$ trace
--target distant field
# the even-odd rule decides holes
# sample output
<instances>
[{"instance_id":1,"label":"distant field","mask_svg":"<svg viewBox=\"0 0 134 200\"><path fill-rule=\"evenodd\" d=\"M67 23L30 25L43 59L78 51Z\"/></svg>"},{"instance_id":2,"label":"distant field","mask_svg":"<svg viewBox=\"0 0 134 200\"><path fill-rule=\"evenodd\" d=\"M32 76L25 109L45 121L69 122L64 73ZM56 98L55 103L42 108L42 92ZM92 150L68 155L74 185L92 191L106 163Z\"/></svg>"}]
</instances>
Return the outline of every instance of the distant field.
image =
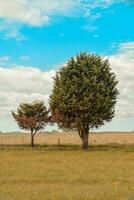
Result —
<instances>
[{"instance_id":1,"label":"distant field","mask_svg":"<svg viewBox=\"0 0 134 200\"><path fill-rule=\"evenodd\" d=\"M134 146L129 145L121 146L114 146L92 146L88 152L83 152L79 146L64 146L59 147L55 146L46 146L48 147L38 146L34 148L18 146L4 146L0 148L0 200L134 200Z\"/></svg>"},{"instance_id":2,"label":"distant field","mask_svg":"<svg viewBox=\"0 0 134 200\"><path fill-rule=\"evenodd\" d=\"M111 132L107 133L103 132L101 133L94 133L90 134L89 139L89 143L92 144L109 144L113 143L120 144L134 144L134 133L130 132L120 132L114 133L116 132ZM74 145L81 144L81 141L77 133L73 133L69 132L71 133L50 134L37 134L35 137L35 143L38 144L57 144L59 143L64 145L65 144L72 144ZM9 145L29 144L30 142L30 135L28 134L1 134L0 137L0 145L11 144Z\"/></svg>"}]
</instances>

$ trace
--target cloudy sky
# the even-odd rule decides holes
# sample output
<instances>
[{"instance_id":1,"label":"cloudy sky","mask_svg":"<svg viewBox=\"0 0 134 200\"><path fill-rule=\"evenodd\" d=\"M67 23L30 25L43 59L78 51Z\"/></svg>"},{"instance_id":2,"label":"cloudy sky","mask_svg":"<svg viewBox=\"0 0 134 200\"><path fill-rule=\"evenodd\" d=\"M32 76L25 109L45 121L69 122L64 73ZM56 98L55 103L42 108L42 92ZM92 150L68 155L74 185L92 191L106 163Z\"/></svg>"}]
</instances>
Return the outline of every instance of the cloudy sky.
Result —
<instances>
[{"instance_id":1,"label":"cloudy sky","mask_svg":"<svg viewBox=\"0 0 134 200\"><path fill-rule=\"evenodd\" d=\"M47 106L47 101L52 89L53 81L52 77L55 75L55 71L67 62L70 57L74 56L81 51L86 51L98 54L109 58L110 63L113 70L116 74L119 80L119 84L120 94L116 110L116 115L112 122L103 126L100 130L134 130L134 28L133 24L134 18L134 5L133 0L48 0L0 0L0 130L5 131L10 131L19 130L11 115L11 110L16 110L17 106L22 102L31 102L37 99L44 100Z\"/></svg>"}]
</instances>

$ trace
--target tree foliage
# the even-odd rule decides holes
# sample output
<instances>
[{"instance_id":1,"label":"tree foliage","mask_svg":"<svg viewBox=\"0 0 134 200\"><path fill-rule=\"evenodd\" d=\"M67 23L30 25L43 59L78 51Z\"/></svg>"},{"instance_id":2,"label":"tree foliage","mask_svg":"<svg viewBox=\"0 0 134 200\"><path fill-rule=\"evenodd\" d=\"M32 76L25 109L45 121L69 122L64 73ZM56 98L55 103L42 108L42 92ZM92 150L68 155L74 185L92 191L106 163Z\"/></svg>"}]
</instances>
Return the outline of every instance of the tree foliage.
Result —
<instances>
[{"instance_id":1,"label":"tree foliage","mask_svg":"<svg viewBox=\"0 0 134 200\"><path fill-rule=\"evenodd\" d=\"M116 86L118 82L115 75L112 71L109 63L107 59L104 59L99 56L92 54L84 53L80 53L76 58L72 58L68 61L67 65L58 71L54 80L54 85L52 93L49 100L53 118L55 122L57 122L60 128L69 129L77 129L80 136L83 142L83 148L87 148L88 144L88 137L89 129L94 128L98 128L106 122L111 121L114 116L115 109L115 105L117 100L118 91Z\"/></svg>"},{"instance_id":2,"label":"tree foliage","mask_svg":"<svg viewBox=\"0 0 134 200\"><path fill-rule=\"evenodd\" d=\"M34 101L34 102L30 104L28 103L24 103L20 104L19 109L18 107L17 113L12 112L12 114L15 120L20 128L31 132L31 146L35 145L34 144L34 137L36 133L44 128L51 120L51 116L49 115L50 111L48 110L47 109L42 101Z\"/></svg>"}]
</instances>

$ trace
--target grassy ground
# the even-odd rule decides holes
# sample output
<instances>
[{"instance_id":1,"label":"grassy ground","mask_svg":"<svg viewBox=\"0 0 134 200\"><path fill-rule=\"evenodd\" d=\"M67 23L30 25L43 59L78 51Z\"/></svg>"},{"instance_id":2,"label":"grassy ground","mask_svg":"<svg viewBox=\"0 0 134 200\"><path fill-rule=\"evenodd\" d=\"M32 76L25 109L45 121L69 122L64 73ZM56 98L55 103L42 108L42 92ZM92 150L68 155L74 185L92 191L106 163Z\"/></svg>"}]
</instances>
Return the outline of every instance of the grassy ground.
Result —
<instances>
[{"instance_id":1,"label":"grassy ground","mask_svg":"<svg viewBox=\"0 0 134 200\"><path fill-rule=\"evenodd\" d=\"M34 148L17 146L0 147L0 200L134 200L134 146L92 146L88 152L83 152L79 146L68 146L60 147L52 146L44 147L38 146Z\"/></svg>"}]
</instances>

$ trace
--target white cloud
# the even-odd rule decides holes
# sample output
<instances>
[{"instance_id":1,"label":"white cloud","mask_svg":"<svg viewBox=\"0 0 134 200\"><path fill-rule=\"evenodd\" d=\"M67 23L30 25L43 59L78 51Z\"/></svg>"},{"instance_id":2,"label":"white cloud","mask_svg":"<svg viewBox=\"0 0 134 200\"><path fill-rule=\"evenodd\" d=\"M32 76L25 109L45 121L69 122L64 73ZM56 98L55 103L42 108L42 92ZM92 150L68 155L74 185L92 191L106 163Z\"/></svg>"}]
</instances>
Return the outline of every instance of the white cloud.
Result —
<instances>
[{"instance_id":1,"label":"white cloud","mask_svg":"<svg viewBox=\"0 0 134 200\"><path fill-rule=\"evenodd\" d=\"M5 19L1 19L0 22L0 31L2 39L13 39L19 42L29 39L21 32L22 25L14 22L14 21L9 20Z\"/></svg>"},{"instance_id":2,"label":"white cloud","mask_svg":"<svg viewBox=\"0 0 134 200\"><path fill-rule=\"evenodd\" d=\"M98 28L98 27L91 24L88 24L84 26L83 29L89 32L93 32L97 30Z\"/></svg>"},{"instance_id":3,"label":"white cloud","mask_svg":"<svg viewBox=\"0 0 134 200\"><path fill-rule=\"evenodd\" d=\"M117 75L117 77L119 81L119 88L120 92L119 99L117 106L117 116L124 117L134 117L134 42L127 42L129 43L124 43L120 44L119 48L119 52L115 55L109 56L109 60L114 71Z\"/></svg>"},{"instance_id":4,"label":"white cloud","mask_svg":"<svg viewBox=\"0 0 134 200\"><path fill-rule=\"evenodd\" d=\"M26 0L11 0L13 1L5 0L0 0L0 17L3 18L15 21L20 23L27 24L33 26L39 26L43 24L47 24L50 23L50 16L53 14L58 14L67 15L71 12L73 8L79 5L79 0L76 1L72 0L30 0L32 1Z\"/></svg>"},{"instance_id":5,"label":"white cloud","mask_svg":"<svg viewBox=\"0 0 134 200\"><path fill-rule=\"evenodd\" d=\"M127 52L133 53L129 51L133 50L134 52L134 42L126 42L128 43L124 43L120 44L120 51L127 53L129 53Z\"/></svg>"},{"instance_id":6,"label":"white cloud","mask_svg":"<svg viewBox=\"0 0 134 200\"><path fill-rule=\"evenodd\" d=\"M0 57L0 64L1 62L5 62L9 61L10 57L8 56L2 56L4 57Z\"/></svg>"},{"instance_id":7,"label":"white cloud","mask_svg":"<svg viewBox=\"0 0 134 200\"><path fill-rule=\"evenodd\" d=\"M86 17L90 22L95 20L101 17L101 12L94 13L95 8L105 9L109 6L116 2L116 3L122 0L88 0L90 1L84 0L11 0L13 1L7 0L0 0L0 32L3 32L2 37L5 39L15 39L20 42L20 41L27 40L27 37L22 33L22 29L24 25L38 27L52 23L55 19L55 16L65 16L69 17L71 16ZM91 30L91 26L86 30ZM89 21L88 24L90 24Z\"/></svg>"},{"instance_id":8,"label":"white cloud","mask_svg":"<svg viewBox=\"0 0 134 200\"><path fill-rule=\"evenodd\" d=\"M21 56L20 59L26 61L30 59L30 56L24 55L25 56Z\"/></svg>"},{"instance_id":9,"label":"white cloud","mask_svg":"<svg viewBox=\"0 0 134 200\"><path fill-rule=\"evenodd\" d=\"M27 40L28 38L18 30L12 29L14 30L11 30L8 32L7 33L5 36L5 39L14 39L20 42L21 41Z\"/></svg>"},{"instance_id":10,"label":"white cloud","mask_svg":"<svg viewBox=\"0 0 134 200\"><path fill-rule=\"evenodd\" d=\"M8 56L3 56L1 57L0 58L0 65L3 66L7 65L7 64L10 59L10 57Z\"/></svg>"},{"instance_id":11,"label":"white cloud","mask_svg":"<svg viewBox=\"0 0 134 200\"><path fill-rule=\"evenodd\" d=\"M55 72L54 70L48 71L49 72L44 72L36 68L19 66L18 67L10 68L0 68L0 86L1 84L0 91L3 92L13 92L30 94L37 93L45 94L49 94L50 90L51 90L52 82L53 79L50 77L53 77Z\"/></svg>"},{"instance_id":12,"label":"white cloud","mask_svg":"<svg viewBox=\"0 0 134 200\"><path fill-rule=\"evenodd\" d=\"M11 0L13 1L5 0L0 0L0 14L1 18L3 18L16 21L16 22L27 23L31 25L38 25L42 23L43 20L45 22L45 17L42 18L40 10L36 9L36 7L32 6L32 1L30 7L30 1L24 0ZM49 20L47 19L46 19L47 22Z\"/></svg>"},{"instance_id":13,"label":"white cloud","mask_svg":"<svg viewBox=\"0 0 134 200\"><path fill-rule=\"evenodd\" d=\"M11 110L16 110L17 107L20 103L25 102L31 102L38 99L41 100L45 101L46 104L53 85L53 81L52 77L55 75L55 71L53 70L46 72L31 67L27 67L19 66L20 67L8 68L4 68L0 67L0 86L1 84L0 91L0 108L1 112L0 114L0 118L6 117L11 118Z\"/></svg>"},{"instance_id":14,"label":"white cloud","mask_svg":"<svg viewBox=\"0 0 134 200\"><path fill-rule=\"evenodd\" d=\"M15 39L20 42L20 41L27 40L27 37L22 33L22 29L24 25L30 26L39 27L43 25L47 25L51 23L52 19L52 16L58 15L67 16L74 15L78 12L80 11L80 5L79 0L76 1L72 0L29 0L11 0L13 1L5 0L0 0L0 27L1 37L5 39Z\"/></svg>"},{"instance_id":15,"label":"white cloud","mask_svg":"<svg viewBox=\"0 0 134 200\"><path fill-rule=\"evenodd\" d=\"M0 116L0 129L4 131L17 130L18 130L18 128L11 115L11 111L13 110L15 111L20 103L25 102L31 102L35 100L43 100L48 107L48 98L50 93L52 89L53 82L53 78L55 74L55 70L46 71L42 71L36 68L20 66L16 67L10 68L6 68L0 67L0 111L1 109ZM8 122L8 127L7 125Z\"/></svg>"},{"instance_id":16,"label":"white cloud","mask_svg":"<svg viewBox=\"0 0 134 200\"><path fill-rule=\"evenodd\" d=\"M32 26L40 26L45 24L49 24L51 21L52 16L57 15L68 16L73 15L77 15L79 16L80 14L95 19L100 17L101 16L100 12L94 15L90 12L96 8L102 8L102 9L106 8L116 2L118 2L121 0L88 0L90 1L84 0L33 0L11 0L13 1L5 0L0 0L0 18L3 19L7 20L11 22L13 21L19 23L26 24Z\"/></svg>"}]
</instances>

